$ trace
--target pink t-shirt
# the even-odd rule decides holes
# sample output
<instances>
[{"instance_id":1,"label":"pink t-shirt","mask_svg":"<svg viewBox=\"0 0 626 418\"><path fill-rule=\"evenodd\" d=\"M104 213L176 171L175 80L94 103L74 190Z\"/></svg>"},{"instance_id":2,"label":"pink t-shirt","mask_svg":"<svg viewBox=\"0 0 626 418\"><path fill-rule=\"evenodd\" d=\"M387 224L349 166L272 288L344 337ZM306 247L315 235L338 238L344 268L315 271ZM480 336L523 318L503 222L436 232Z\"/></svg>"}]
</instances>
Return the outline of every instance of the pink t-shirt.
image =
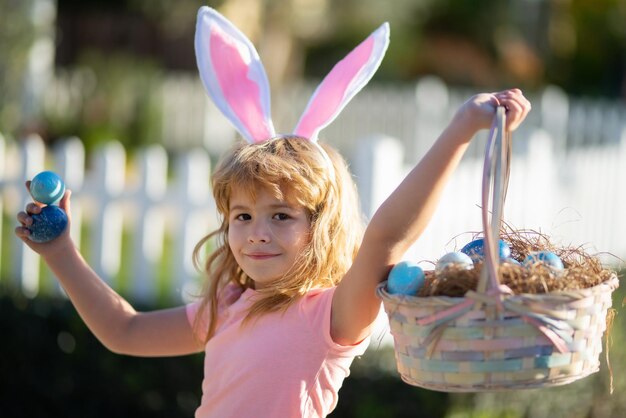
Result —
<instances>
[{"instance_id":1,"label":"pink t-shirt","mask_svg":"<svg viewBox=\"0 0 626 418\"><path fill-rule=\"evenodd\" d=\"M354 346L342 346L335 343L330 336L331 303L335 288L311 291L292 305L287 311L265 314L241 326L242 321L258 293L249 288L238 298L231 293L223 296L218 309L219 319L215 335L210 339L205 348L205 362L201 404L194 415L198 418L216 417L223 418L233 417L238 418L324 417L336 407L338 391L345 377L349 376L349 367L354 357L363 354L369 342L369 338ZM197 302L186 307L189 320L192 325L198 308Z\"/></svg>"}]
</instances>

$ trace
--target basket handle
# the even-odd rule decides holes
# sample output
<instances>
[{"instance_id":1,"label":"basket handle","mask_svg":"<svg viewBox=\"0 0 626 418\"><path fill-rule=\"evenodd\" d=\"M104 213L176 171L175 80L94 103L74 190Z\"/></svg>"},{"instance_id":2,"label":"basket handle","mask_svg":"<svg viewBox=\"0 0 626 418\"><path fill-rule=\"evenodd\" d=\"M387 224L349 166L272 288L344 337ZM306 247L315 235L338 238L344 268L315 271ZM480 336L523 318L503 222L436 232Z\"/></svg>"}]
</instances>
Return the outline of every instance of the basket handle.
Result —
<instances>
[{"instance_id":1,"label":"basket handle","mask_svg":"<svg viewBox=\"0 0 626 418\"><path fill-rule=\"evenodd\" d=\"M499 288L498 273L499 259L498 244L502 223L503 209L507 191L510 171L511 149L511 134L505 129L506 119L505 108L498 105L486 144L482 184L482 220L484 235L484 262L477 289L478 293L485 293L490 290L495 292Z\"/></svg>"}]
</instances>

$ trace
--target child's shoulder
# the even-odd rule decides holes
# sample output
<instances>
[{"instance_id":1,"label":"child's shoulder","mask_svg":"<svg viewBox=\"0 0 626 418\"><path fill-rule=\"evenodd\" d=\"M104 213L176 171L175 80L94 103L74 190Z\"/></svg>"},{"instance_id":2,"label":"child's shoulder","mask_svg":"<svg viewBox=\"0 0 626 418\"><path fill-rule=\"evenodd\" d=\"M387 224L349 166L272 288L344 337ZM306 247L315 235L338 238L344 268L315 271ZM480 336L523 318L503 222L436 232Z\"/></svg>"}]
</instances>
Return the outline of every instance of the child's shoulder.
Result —
<instances>
[{"instance_id":1,"label":"child's shoulder","mask_svg":"<svg viewBox=\"0 0 626 418\"><path fill-rule=\"evenodd\" d=\"M323 316L327 313L330 314L332 300L336 286L326 288L315 288L310 290L298 301L301 311L307 316Z\"/></svg>"}]
</instances>

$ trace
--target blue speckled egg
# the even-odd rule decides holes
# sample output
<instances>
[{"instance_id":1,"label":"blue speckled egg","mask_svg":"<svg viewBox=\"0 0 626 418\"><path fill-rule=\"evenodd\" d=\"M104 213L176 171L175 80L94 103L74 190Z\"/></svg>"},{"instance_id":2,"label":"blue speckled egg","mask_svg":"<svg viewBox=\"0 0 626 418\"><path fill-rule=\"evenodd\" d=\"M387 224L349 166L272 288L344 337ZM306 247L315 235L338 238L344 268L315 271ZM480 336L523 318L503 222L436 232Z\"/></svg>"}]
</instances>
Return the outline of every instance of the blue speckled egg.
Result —
<instances>
[{"instance_id":1,"label":"blue speckled egg","mask_svg":"<svg viewBox=\"0 0 626 418\"><path fill-rule=\"evenodd\" d=\"M462 252L450 252L441 257L437 262L435 268L436 273L441 273L450 268L466 269L467 270L473 268L473 262L471 258L466 254Z\"/></svg>"},{"instance_id":2,"label":"blue speckled egg","mask_svg":"<svg viewBox=\"0 0 626 418\"><path fill-rule=\"evenodd\" d=\"M481 262L485 256L484 249L484 241L483 237L478 239L474 240L464 246L461 250L461 252L466 254L472 259L474 263ZM498 251L500 260L503 260L509 258L511 254L510 246L503 240L498 240Z\"/></svg>"},{"instance_id":3,"label":"blue speckled egg","mask_svg":"<svg viewBox=\"0 0 626 418\"><path fill-rule=\"evenodd\" d=\"M423 285L425 280L425 275L422 269L417 264L407 261L401 261L393 267L388 276L387 287L387 291L392 294L415 295Z\"/></svg>"},{"instance_id":4,"label":"blue speckled egg","mask_svg":"<svg viewBox=\"0 0 626 418\"><path fill-rule=\"evenodd\" d=\"M64 210L63 210L57 206L50 205L42 208L41 213L31 215L33 219L33 224L28 228L30 231L30 239L35 242L42 243L50 241L59 236L65 229L68 223L68 218Z\"/></svg>"},{"instance_id":5,"label":"blue speckled egg","mask_svg":"<svg viewBox=\"0 0 626 418\"><path fill-rule=\"evenodd\" d=\"M530 267L535 264L540 263L547 266L553 270L559 272L563 270L564 266L562 260L555 254L551 252L547 251L538 251L536 252L531 252L525 259L523 263L525 267Z\"/></svg>"},{"instance_id":6,"label":"blue speckled egg","mask_svg":"<svg viewBox=\"0 0 626 418\"><path fill-rule=\"evenodd\" d=\"M51 171L43 171L35 176L30 183L30 191L31 195L35 201L48 205L57 203L63 196L65 192L65 185L62 179L55 173Z\"/></svg>"}]
</instances>

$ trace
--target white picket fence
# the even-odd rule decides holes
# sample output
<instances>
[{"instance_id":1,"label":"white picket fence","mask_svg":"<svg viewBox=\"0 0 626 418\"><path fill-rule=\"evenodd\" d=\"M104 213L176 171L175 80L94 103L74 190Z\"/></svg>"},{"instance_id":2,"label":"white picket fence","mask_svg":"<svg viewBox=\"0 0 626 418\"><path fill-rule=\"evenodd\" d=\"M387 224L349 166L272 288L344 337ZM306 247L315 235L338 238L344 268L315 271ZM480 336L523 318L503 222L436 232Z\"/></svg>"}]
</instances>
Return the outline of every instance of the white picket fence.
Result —
<instances>
[{"instance_id":1,"label":"white picket fence","mask_svg":"<svg viewBox=\"0 0 626 418\"><path fill-rule=\"evenodd\" d=\"M359 140L373 133L384 133L400 140L406 150L405 161L415 163L449 121L451 115L461 103L477 91L448 85L435 76L425 76L414 82L381 84L372 82L352 100L337 119L321 133L322 140L326 139L346 154L351 154ZM213 156L221 154L232 142L236 132L208 97L196 73L170 73L159 83L155 83L153 90L156 102L150 104L166 117L160 118L160 126L153 128L155 141L161 144L168 150L184 150L194 147L205 147ZM533 109L521 128L529 131L540 129L547 131L562 150L583 146L617 142L626 120L626 106L624 101L570 96L557 86L547 86L539 90L524 92L533 104ZM66 72L58 71L43 92L45 113L62 119L77 113L85 104L84 92L93 88L94 78L84 71ZM272 91L272 118L278 132L291 132L319 81L305 80ZM120 93L119 102L132 102L136 94L130 86ZM472 147L470 155L479 156L483 153L480 147Z\"/></svg>"},{"instance_id":2,"label":"white picket fence","mask_svg":"<svg viewBox=\"0 0 626 418\"><path fill-rule=\"evenodd\" d=\"M405 161L416 162L446 125L460 104L477 91L447 85L437 77L429 76L412 83L383 85L372 83L355 97L338 118L321 133L321 139L327 139L343 152L349 154L361 139L373 133L384 133L400 140L405 148ZM555 86L547 86L540 90L525 92L534 107L521 128L528 131L543 129L555 140L555 146L565 150L577 147L618 142L626 120L626 107L624 101L572 96ZM220 154L230 143L226 138L232 138L235 134L231 126L208 98L196 75L168 76L161 88L161 106L166 117L162 118L161 141L167 149L179 149L191 146L204 146L213 154ZM273 93L272 116L278 132L287 132L294 127L317 83L296 83ZM469 153L479 157L483 150L475 146ZM50 97L50 103L58 103L55 97ZM65 91L61 85L58 90Z\"/></svg>"},{"instance_id":3,"label":"white picket fence","mask_svg":"<svg viewBox=\"0 0 626 418\"><path fill-rule=\"evenodd\" d=\"M196 149L175 158L173 180L169 181L168 168L169 159L162 146L153 146L140 151L132 163L126 162L126 150L117 142L110 142L95 153L85 173L85 151L79 139L71 137L53 150L47 150L39 137L29 137L17 144L0 139L0 211L8 215L10 230L15 226L15 215L30 199L23 182L44 169L52 169L61 176L72 191L72 236L79 247L89 249L87 259L97 273L114 286L119 273L123 256L131 260L129 291L133 298L144 301L151 301L156 297L161 285L157 280L164 256L170 260L170 270L164 274L168 277L167 293L177 298L190 294L195 287L197 274L191 260L192 250L201 237L217 224L217 217L209 186L210 160L206 150ZM39 257L15 238L1 244L10 246L8 257L0 258L0 262L9 266L0 265L26 296L35 296L45 284L41 274ZM86 225L90 242L82 242L81 232ZM163 254L168 235L172 254ZM130 236L129 243L122 243L125 232ZM58 286L51 286L57 293L61 291ZM49 274L44 274L44 279L50 279Z\"/></svg>"},{"instance_id":4,"label":"white picket fence","mask_svg":"<svg viewBox=\"0 0 626 418\"><path fill-rule=\"evenodd\" d=\"M555 244L566 246L582 246L587 252L598 255L604 263L620 268L625 268L626 250L626 191L624 184L626 179L626 129L614 143L584 148L575 148L566 153L562 152L553 139L545 131L536 130L523 135L515 135L510 178L503 219L516 230L528 229L548 235ZM446 252L458 250L472 238L473 234L482 231L480 209L482 168L483 162L481 158L465 158L457 169L445 191L435 215L422 236L406 254L404 258L425 262L428 267ZM404 155L402 145L395 139L377 137L368 142L353 164L366 213L372 213L413 166L403 164Z\"/></svg>"},{"instance_id":5,"label":"white picket fence","mask_svg":"<svg viewBox=\"0 0 626 418\"><path fill-rule=\"evenodd\" d=\"M196 149L175 157L172 175L168 174L169 158L162 146L154 146L141 150L132 161L127 161L125 149L117 142L108 143L86 164L82 143L76 138L70 138L54 149L47 149L39 138L31 137L17 143L0 138L0 213L4 213L5 229L0 222L0 254L0 271L6 272L0 280L9 281L26 295L32 297L43 291L61 292L36 255L12 235L16 214L30 198L22 182L44 169L53 169L62 176L73 193L72 205L73 223L71 232L78 246L87 250L86 259L107 282L117 287L123 257L130 261L127 291L133 299L150 302L164 289L169 298L184 299L196 289L199 275L191 263L192 250L197 241L217 224L217 217L209 189L210 157L204 149ZM553 139L544 130L516 135L508 197L505 209L505 220L516 228L533 229L548 234L557 242L566 245L583 245L589 252L614 254L602 257L607 263L620 264L618 257L626 259L626 195L623 185L626 178L626 130L612 143L562 152ZM465 158L446 190L436 214L422 237L406 254L406 258L427 263L434 261L446 252L459 248L480 230L480 179L483 161L479 158ZM363 138L348 158L360 191L364 213L370 216L411 167L405 163L405 152L402 142L391 137L374 136ZM81 236L83 229L88 232L88 241ZM168 281L163 284L156 279L161 275ZM160 260L164 258L170 260L165 267Z\"/></svg>"},{"instance_id":6,"label":"white picket fence","mask_svg":"<svg viewBox=\"0 0 626 418\"><path fill-rule=\"evenodd\" d=\"M127 163L125 149L114 141L98 151L86 166L83 145L75 137L48 151L39 138L28 138L17 143L0 140L0 213L4 213L6 226L0 246L5 248L0 267L28 296L50 288L49 275L32 252L10 237L15 214L29 199L22 182L45 168L58 171L73 191L73 237L88 252L88 259L98 273L115 286L118 276L129 276L129 292L137 299L151 300L164 286L168 294L178 298L190 292L198 275L191 265L191 250L197 240L216 224L217 219L209 191L210 158L221 154L232 142L235 132L207 98L196 76L170 76L162 87L163 125L161 131L163 145L141 150L133 161ZM570 97L554 86L529 95L534 109L516 135L512 174L505 216L513 227L541 230L566 243L590 245L590 251L607 252L625 258L625 194L621 185L624 180L626 110L623 103ZM425 77L413 85L389 86L368 86L323 134L348 158L360 189L364 214L370 215L432 143L460 103L472 93L449 87L434 77ZM479 187L484 141L477 140L456 173L428 230L407 254L407 258L435 260L444 252L458 247L471 237L460 233L480 230ZM283 131L294 125L314 86L300 85L276 94L274 120ZM68 90L64 78L57 78L47 93L47 103L59 103ZM173 170L168 170L169 160L165 148L177 153ZM124 259L131 260L131 271L120 272ZM80 240L83 229L88 230L88 243ZM383 131L394 138L367 135ZM166 284L159 283L154 277L170 277ZM606 257L607 261L617 263L617 258Z\"/></svg>"}]
</instances>

